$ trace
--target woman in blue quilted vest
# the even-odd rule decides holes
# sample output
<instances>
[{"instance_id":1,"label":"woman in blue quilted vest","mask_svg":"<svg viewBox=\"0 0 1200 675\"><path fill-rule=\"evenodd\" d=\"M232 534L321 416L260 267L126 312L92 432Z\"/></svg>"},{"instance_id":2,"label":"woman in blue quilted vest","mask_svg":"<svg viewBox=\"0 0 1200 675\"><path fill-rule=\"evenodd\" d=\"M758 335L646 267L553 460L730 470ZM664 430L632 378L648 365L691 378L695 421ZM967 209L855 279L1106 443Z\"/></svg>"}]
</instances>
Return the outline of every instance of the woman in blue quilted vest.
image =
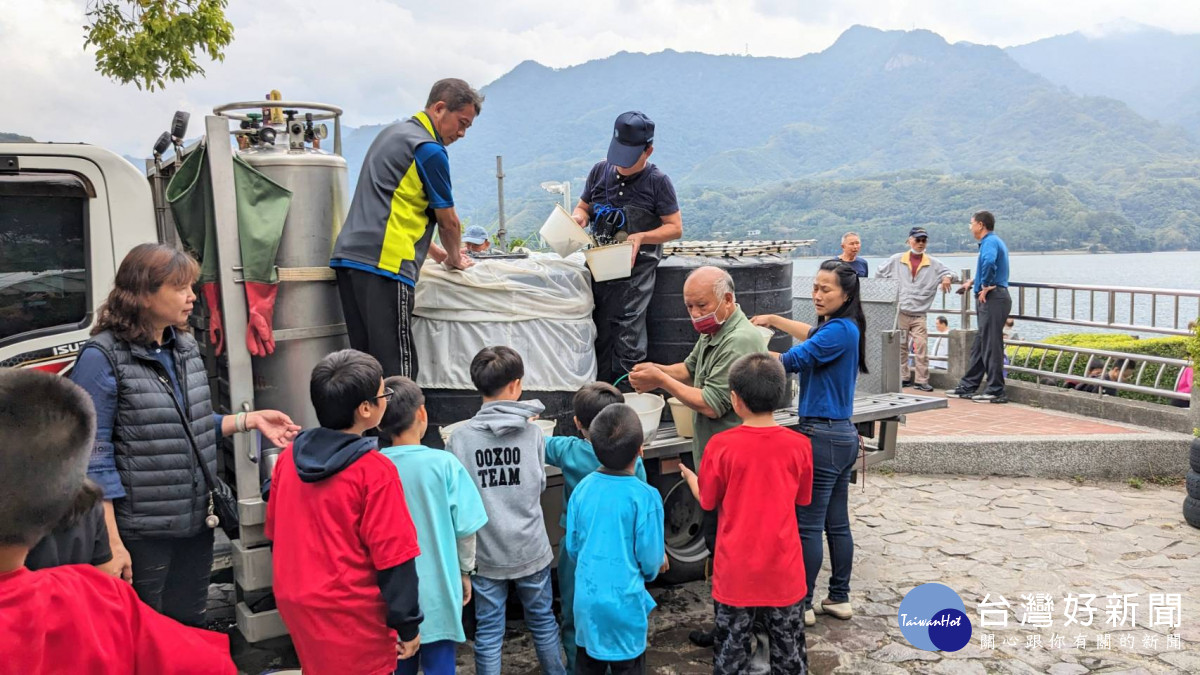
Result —
<instances>
[{"instance_id":1,"label":"woman in blue quilted vest","mask_svg":"<svg viewBox=\"0 0 1200 675\"><path fill-rule=\"evenodd\" d=\"M206 463L210 475L217 475L217 440L222 436L255 428L271 443L283 446L300 430L286 414L272 410L224 416L213 413L208 376L200 351L186 324L196 297L193 290L200 268L186 253L161 244L142 244L132 249L119 266L113 288L98 313L91 340L83 347L70 377L92 396L97 414L97 433L87 473L104 490L104 512L114 559L106 569L130 582L142 600L164 614L187 625L203 626L213 554L214 529L206 523L209 504L208 487L199 461Z\"/></svg>"}]
</instances>

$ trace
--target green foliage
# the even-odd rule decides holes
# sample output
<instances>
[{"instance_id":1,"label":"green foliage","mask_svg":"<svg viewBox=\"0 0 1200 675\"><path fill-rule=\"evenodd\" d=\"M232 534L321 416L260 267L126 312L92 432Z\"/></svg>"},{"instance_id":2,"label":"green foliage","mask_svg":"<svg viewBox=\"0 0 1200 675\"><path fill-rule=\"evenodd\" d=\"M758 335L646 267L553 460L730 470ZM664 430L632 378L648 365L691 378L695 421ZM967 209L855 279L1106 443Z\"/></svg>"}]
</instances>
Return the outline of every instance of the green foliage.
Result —
<instances>
[{"instance_id":1,"label":"green foliage","mask_svg":"<svg viewBox=\"0 0 1200 675\"><path fill-rule=\"evenodd\" d=\"M1132 477L1127 480L1128 484L1131 488L1140 490L1144 487L1144 483L1142 479L1138 477Z\"/></svg>"},{"instance_id":2,"label":"green foliage","mask_svg":"<svg viewBox=\"0 0 1200 675\"><path fill-rule=\"evenodd\" d=\"M1066 333L1045 338L1042 342L1049 344L1125 353L1136 355L1140 354L1179 359L1187 358L1188 338L1180 337L1170 337L1139 339L1132 335L1101 333ZM1006 351L1013 365L1037 368L1056 373L1085 376L1088 360L1086 355L1048 349L1016 348L1010 346ZM1149 387L1156 387L1155 380L1159 389L1173 390L1180 368L1175 366L1163 366L1160 377L1158 364L1147 364L1140 374L1135 367L1128 383ZM1118 397L1166 404L1169 400L1161 397L1118 390ZM1030 374L1010 372L1009 378L1022 381L1037 381L1036 377Z\"/></svg>"},{"instance_id":3,"label":"green foliage","mask_svg":"<svg viewBox=\"0 0 1200 675\"><path fill-rule=\"evenodd\" d=\"M92 0L87 11L88 22L85 46L96 47L96 69L102 74L125 84L132 83L140 89L152 91L165 87L168 81L181 81L205 72L195 59L198 52L205 52L212 60L224 60L224 50L233 40L233 26L224 16L228 0Z\"/></svg>"}]
</instances>

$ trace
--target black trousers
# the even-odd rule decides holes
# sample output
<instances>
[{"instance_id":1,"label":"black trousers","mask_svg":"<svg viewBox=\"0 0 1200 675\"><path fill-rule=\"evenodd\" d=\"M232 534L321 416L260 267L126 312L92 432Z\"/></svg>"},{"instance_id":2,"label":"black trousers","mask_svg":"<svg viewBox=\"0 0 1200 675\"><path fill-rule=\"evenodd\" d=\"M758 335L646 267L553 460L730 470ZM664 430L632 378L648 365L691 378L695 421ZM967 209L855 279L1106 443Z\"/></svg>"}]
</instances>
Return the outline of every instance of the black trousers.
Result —
<instances>
[{"instance_id":1,"label":"black trousers","mask_svg":"<svg viewBox=\"0 0 1200 675\"><path fill-rule=\"evenodd\" d=\"M968 369L958 386L959 391L975 392L986 377L986 386L983 393L995 395L1003 395L1005 390L1003 329L1011 309L1012 300L1007 288L998 287L989 292L984 303L978 305L977 312L978 324L978 332L972 345Z\"/></svg>"},{"instance_id":2,"label":"black trousers","mask_svg":"<svg viewBox=\"0 0 1200 675\"><path fill-rule=\"evenodd\" d=\"M401 375L416 381L418 373L418 361L412 334L412 315L415 303L415 289L407 284L357 269L335 268L339 293L351 348L370 354L380 362L385 377Z\"/></svg>"},{"instance_id":3,"label":"black trousers","mask_svg":"<svg viewBox=\"0 0 1200 675\"><path fill-rule=\"evenodd\" d=\"M186 538L125 539L124 543L132 558L133 588L141 600L160 613L185 625L204 627L213 555L214 530L206 529L198 535Z\"/></svg>"},{"instance_id":4,"label":"black trousers","mask_svg":"<svg viewBox=\"0 0 1200 675\"><path fill-rule=\"evenodd\" d=\"M653 296L658 260L640 254L629 278L593 283L594 310L593 317L597 330L595 348L597 356L597 381L612 383L618 378L632 370L633 366L646 360L648 343L646 328L647 311Z\"/></svg>"},{"instance_id":5,"label":"black trousers","mask_svg":"<svg viewBox=\"0 0 1200 675\"><path fill-rule=\"evenodd\" d=\"M575 675L605 675L609 673L613 675L642 675L645 671L645 657L644 653L633 659L622 661L602 661L592 658L584 648L580 647L577 653L574 671Z\"/></svg>"}]
</instances>

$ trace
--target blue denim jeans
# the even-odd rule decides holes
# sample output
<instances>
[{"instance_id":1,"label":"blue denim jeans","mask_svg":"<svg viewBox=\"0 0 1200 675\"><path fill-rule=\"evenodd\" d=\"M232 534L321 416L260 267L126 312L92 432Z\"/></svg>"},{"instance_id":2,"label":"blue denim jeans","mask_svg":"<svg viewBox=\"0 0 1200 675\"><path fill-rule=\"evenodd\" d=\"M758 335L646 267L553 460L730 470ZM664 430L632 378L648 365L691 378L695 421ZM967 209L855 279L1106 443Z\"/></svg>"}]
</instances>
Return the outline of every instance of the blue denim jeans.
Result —
<instances>
[{"instance_id":1,"label":"blue denim jeans","mask_svg":"<svg viewBox=\"0 0 1200 675\"><path fill-rule=\"evenodd\" d=\"M452 640L442 640L425 644L421 644L417 654L407 660L398 660L394 675L417 675L419 667L427 675L456 675L456 655L457 643Z\"/></svg>"},{"instance_id":2,"label":"blue denim jeans","mask_svg":"<svg viewBox=\"0 0 1200 675\"><path fill-rule=\"evenodd\" d=\"M833 603L848 602L854 550L848 508L848 489L851 473L859 452L859 436L854 426L847 420L826 421L802 418L798 430L811 440L813 455L813 481L811 505L798 507L797 511L808 590L805 600L805 609L811 608L817 577L823 561L823 532L829 543L831 568L828 598Z\"/></svg>"},{"instance_id":3,"label":"blue denim jeans","mask_svg":"<svg viewBox=\"0 0 1200 675\"><path fill-rule=\"evenodd\" d=\"M525 621L533 636L533 640L542 673L549 675L565 675L558 626L553 613L550 568L548 566L538 572L518 579L500 580L477 576L472 579L477 623L474 650L477 675L499 675L501 671L501 653L505 631L508 588L510 583L514 585L524 610Z\"/></svg>"}]
</instances>

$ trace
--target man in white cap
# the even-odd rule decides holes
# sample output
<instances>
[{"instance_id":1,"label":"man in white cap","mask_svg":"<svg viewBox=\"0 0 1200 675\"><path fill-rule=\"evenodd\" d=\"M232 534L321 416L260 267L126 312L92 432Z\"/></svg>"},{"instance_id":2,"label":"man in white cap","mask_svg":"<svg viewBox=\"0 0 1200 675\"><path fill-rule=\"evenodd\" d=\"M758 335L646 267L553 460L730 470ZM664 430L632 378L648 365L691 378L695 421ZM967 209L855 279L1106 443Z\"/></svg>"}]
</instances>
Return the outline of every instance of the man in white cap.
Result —
<instances>
[{"instance_id":1,"label":"man in white cap","mask_svg":"<svg viewBox=\"0 0 1200 675\"><path fill-rule=\"evenodd\" d=\"M625 241L633 244L633 270L629 278L593 283L595 307L593 318L596 325L597 380L613 383L647 358L646 313L654 290L656 269L662 254L662 244L682 237L682 220L674 187L668 176L648 161L654 149L654 122L641 112L631 111L617 117L606 161L599 162L591 170L572 217L583 227L591 226L593 235L603 242Z\"/></svg>"}]
</instances>

